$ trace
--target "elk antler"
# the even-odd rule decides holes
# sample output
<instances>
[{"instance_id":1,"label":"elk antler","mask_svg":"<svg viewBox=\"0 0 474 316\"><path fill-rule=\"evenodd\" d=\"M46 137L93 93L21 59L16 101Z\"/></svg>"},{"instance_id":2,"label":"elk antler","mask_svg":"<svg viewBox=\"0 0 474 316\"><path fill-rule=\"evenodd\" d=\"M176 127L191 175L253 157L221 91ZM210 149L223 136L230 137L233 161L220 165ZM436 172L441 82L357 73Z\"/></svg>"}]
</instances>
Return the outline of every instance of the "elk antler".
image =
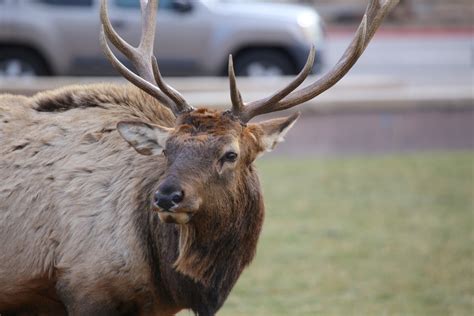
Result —
<instances>
[{"instance_id":1,"label":"elk antler","mask_svg":"<svg viewBox=\"0 0 474 316\"><path fill-rule=\"evenodd\" d=\"M162 78L153 51L156 23L156 14L159 0L140 0L141 13L142 17L142 32L139 45L135 48L122 39L113 28L108 16L107 9L107 0L101 0L101 5L100 14L102 25L100 40L104 52L116 70L129 81L160 101L163 105L169 108L175 115L194 110L177 91L165 83ZM113 53L107 43L107 39L122 53L131 61L136 70L138 75L134 73L122 64Z\"/></svg>"},{"instance_id":2,"label":"elk antler","mask_svg":"<svg viewBox=\"0 0 474 316\"><path fill-rule=\"evenodd\" d=\"M397 4L399 0L370 0L360 25L353 40L343 55L335 66L327 73L318 80L300 90L294 91L307 77L310 73L313 66L315 54L315 49L313 45L305 66L296 78L287 86L271 96L266 98L245 104L237 87L234 69L231 55L229 59L229 75L232 106L232 113L240 118L242 122L247 122L257 115L288 109L302 103L314 98L331 87L344 77L360 57L388 12Z\"/></svg>"}]
</instances>

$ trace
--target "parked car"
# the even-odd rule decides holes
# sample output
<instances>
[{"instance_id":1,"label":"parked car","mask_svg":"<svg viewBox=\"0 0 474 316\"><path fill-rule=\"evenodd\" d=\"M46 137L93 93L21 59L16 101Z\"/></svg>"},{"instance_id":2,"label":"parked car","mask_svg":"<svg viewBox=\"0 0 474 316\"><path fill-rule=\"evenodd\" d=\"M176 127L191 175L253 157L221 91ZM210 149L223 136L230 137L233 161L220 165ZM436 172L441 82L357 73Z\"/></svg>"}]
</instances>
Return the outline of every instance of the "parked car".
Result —
<instances>
[{"instance_id":1,"label":"parked car","mask_svg":"<svg viewBox=\"0 0 474 316\"><path fill-rule=\"evenodd\" d=\"M155 51L164 75L226 75L228 54L233 54L236 74L249 76L266 75L290 75L295 73L304 65L311 44L315 44L318 50L315 72L321 67L324 36L322 21L313 8L290 4L261 3L257 1L219 0L161 0L157 24L157 36ZM110 75L115 73L104 57L99 44L100 21L98 16L100 0L0 0L0 76L95 75ZM140 22L139 0L109 0L109 14L114 27L126 40L138 43L141 26Z\"/></svg>"}]
</instances>

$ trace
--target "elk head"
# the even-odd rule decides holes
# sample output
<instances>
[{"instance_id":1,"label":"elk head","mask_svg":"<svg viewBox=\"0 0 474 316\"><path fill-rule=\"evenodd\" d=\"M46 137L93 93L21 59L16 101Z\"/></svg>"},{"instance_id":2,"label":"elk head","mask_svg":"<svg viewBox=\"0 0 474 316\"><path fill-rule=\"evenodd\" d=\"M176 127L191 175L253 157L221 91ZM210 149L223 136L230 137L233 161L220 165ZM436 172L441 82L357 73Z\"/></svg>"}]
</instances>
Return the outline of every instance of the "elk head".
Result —
<instances>
[{"instance_id":1,"label":"elk head","mask_svg":"<svg viewBox=\"0 0 474 316\"><path fill-rule=\"evenodd\" d=\"M229 112L221 112L204 109L200 109L181 114L177 117L175 127L171 128L140 122L118 122L118 129L124 139L128 142L140 153L146 155L160 155L166 157L167 167L154 195L153 200L154 205L162 221L172 223L185 224L195 215L200 212L202 205L207 212L224 209L222 203L229 205L237 203L231 198L241 193L241 188L246 181L246 176L251 171L252 163L261 153L271 150L297 119L298 114L293 115L288 118L271 120L257 124L243 124Z\"/></svg>"},{"instance_id":2,"label":"elk head","mask_svg":"<svg viewBox=\"0 0 474 316\"><path fill-rule=\"evenodd\" d=\"M115 68L128 80L157 99L176 115L175 127L158 126L147 122L119 122L117 128L124 139L139 153L145 155L159 155L165 157L168 164L163 176L157 185L157 189L152 199L162 221L169 223L187 224L193 216L205 218L204 212L212 213L224 209L222 203L235 204L249 188L243 188L242 183L246 182L253 171L252 163L260 154L273 149L295 122L300 114L294 114L288 117L270 120L258 123L247 123L253 118L262 114L288 109L312 99L334 85L347 73L364 51L385 16L399 0L370 0L362 21L353 40L338 63L325 75L300 90L296 90L305 80L311 72L315 56L315 48L311 48L306 64L302 70L290 84L269 97L248 103L244 102L238 89L233 66L232 56L229 57L229 72L232 107L227 111L217 111L205 109L195 109L186 102L182 95L163 81L156 59L153 54L153 47L157 6L157 0L141 0L142 22L142 36L137 49L125 42L113 29L107 15L106 0L102 0L101 17L103 28L101 35L101 43L105 53ZM138 75L126 68L112 53L107 43L106 37L120 51L129 58L137 71ZM252 190L259 190L258 183L254 183ZM229 214L214 214L214 216L232 216Z\"/></svg>"}]
</instances>

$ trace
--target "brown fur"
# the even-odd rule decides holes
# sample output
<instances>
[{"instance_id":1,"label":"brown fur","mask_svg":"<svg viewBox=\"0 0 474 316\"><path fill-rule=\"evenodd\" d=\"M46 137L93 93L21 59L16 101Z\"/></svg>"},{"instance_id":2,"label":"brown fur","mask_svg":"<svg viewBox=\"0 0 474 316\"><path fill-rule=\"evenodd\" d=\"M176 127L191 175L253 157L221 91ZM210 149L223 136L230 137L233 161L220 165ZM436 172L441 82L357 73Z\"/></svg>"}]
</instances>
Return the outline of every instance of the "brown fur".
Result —
<instances>
[{"instance_id":1,"label":"brown fur","mask_svg":"<svg viewBox=\"0 0 474 316\"><path fill-rule=\"evenodd\" d=\"M201 315L212 315L220 308L244 268L253 258L264 215L264 210L259 181L252 162L265 147L262 138L266 127L255 125L244 126L226 113L203 109L179 116L176 122L170 111L134 86L100 85L71 87L38 94L31 98L7 95L0 96L0 172L2 177L0 195L0 313L14 312L45 313L80 315L152 314L167 315L188 308ZM188 192L187 199L201 203L188 225L163 224L150 201L159 183L171 178L178 179ZM167 141L166 156L149 156L137 154L120 136L116 129L117 122L129 120L175 128ZM228 144L239 145L239 158L234 165L220 163L216 158Z\"/></svg>"}]
</instances>

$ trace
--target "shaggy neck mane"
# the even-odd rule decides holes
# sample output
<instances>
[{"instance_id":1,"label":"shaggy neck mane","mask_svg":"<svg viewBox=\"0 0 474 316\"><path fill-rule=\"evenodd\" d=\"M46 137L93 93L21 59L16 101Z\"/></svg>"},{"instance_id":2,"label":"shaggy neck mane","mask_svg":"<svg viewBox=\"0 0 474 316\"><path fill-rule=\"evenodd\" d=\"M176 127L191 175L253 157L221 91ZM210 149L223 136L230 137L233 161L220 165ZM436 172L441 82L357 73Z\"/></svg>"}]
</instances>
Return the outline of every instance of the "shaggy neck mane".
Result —
<instances>
[{"instance_id":1,"label":"shaggy neck mane","mask_svg":"<svg viewBox=\"0 0 474 316\"><path fill-rule=\"evenodd\" d=\"M243 270L252 260L256 251L256 246L263 222L264 212L263 200L258 187L258 179L254 171L250 170L245 181L240 182L238 195L240 200L231 200L232 195L228 195L224 203L227 207L220 207L218 217L210 218L197 218L192 224L179 226L179 254L173 265L174 270L189 278L199 286L201 301L197 306L192 306L193 310L199 314L215 311L221 307Z\"/></svg>"},{"instance_id":2,"label":"shaggy neck mane","mask_svg":"<svg viewBox=\"0 0 474 316\"><path fill-rule=\"evenodd\" d=\"M254 256L263 221L264 213L263 199L258 189L259 185L258 177L251 166L245 180L238 187L240 199L232 201L229 194L225 202L227 208L220 208L218 213L229 214L228 218L204 218L196 215L191 222L185 225L168 224L160 222L156 213L152 211L147 194L140 196L142 208L137 210L138 218L148 228L141 232L148 249L148 256L154 275L156 287L159 295L179 306L190 308L199 315L212 315L221 307L244 268L250 263ZM149 177L144 183L147 189L138 191L152 193L154 181Z\"/></svg>"},{"instance_id":3,"label":"shaggy neck mane","mask_svg":"<svg viewBox=\"0 0 474 316\"><path fill-rule=\"evenodd\" d=\"M231 214L244 211L244 215L229 221L214 221L203 219L204 223L179 226L179 256L174 264L176 270L207 287L220 286L220 283L224 280L233 284L244 268L250 263L254 256L263 218L263 203L259 192L250 197L247 191L243 201L234 201L225 209L220 209L219 212Z\"/></svg>"}]
</instances>

